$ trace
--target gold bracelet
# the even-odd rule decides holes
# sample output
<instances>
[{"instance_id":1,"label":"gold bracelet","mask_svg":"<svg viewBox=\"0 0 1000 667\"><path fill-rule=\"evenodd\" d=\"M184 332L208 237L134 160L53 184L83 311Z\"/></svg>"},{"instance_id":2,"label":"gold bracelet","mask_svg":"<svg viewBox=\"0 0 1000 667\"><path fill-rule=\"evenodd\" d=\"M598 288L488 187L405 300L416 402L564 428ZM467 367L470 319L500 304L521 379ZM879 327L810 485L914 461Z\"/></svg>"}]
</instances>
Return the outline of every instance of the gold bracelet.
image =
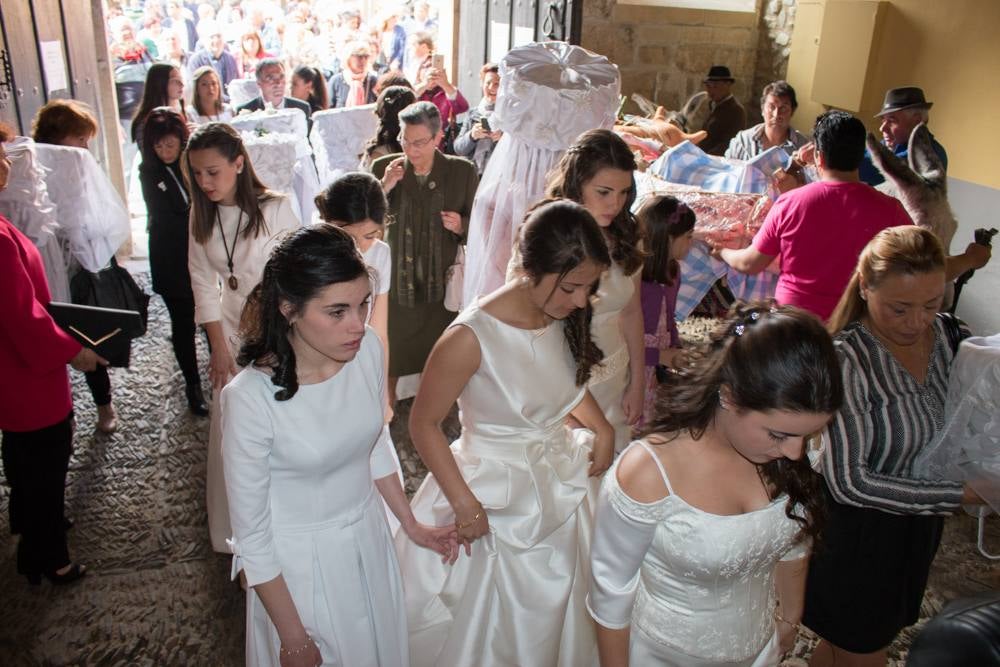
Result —
<instances>
[{"instance_id":1,"label":"gold bracelet","mask_svg":"<svg viewBox=\"0 0 1000 667\"><path fill-rule=\"evenodd\" d=\"M279 654L289 656L296 656L306 651L310 646L314 645L313 639L307 635L307 640L303 645L295 649L288 649L281 645L279 649Z\"/></svg>"},{"instance_id":2,"label":"gold bracelet","mask_svg":"<svg viewBox=\"0 0 1000 667\"><path fill-rule=\"evenodd\" d=\"M456 523L456 529L463 529L475 524L477 522L483 517L483 511L481 508L473 517L472 519L467 522L459 524L460 523Z\"/></svg>"}]
</instances>

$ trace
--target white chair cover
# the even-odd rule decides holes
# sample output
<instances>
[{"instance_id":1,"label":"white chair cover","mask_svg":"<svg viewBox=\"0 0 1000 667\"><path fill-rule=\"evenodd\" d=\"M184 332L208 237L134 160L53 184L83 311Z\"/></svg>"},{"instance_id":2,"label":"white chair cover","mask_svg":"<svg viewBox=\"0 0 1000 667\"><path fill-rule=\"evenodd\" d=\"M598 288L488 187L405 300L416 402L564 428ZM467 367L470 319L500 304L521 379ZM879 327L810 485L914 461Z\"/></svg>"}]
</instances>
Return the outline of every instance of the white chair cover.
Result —
<instances>
[{"instance_id":1,"label":"white chair cover","mask_svg":"<svg viewBox=\"0 0 1000 667\"><path fill-rule=\"evenodd\" d=\"M39 163L48 171L45 177L49 197L56 207L56 216L69 241L70 252L87 271L95 272L105 268L116 252L131 236L129 212L110 180L90 152L84 149L36 143L35 148Z\"/></svg>"},{"instance_id":2,"label":"white chair cover","mask_svg":"<svg viewBox=\"0 0 1000 667\"><path fill-rule=\"evenodd\" d=\"M275 143L283 145L292 137L295 161L280 175L270 168L280 164L278 156L262 156L268 163L268 181L261 177L265 184L272 188L291 195L296 203L296 210L303 224L308 224L316 211L313 199L320 188L310 145L307 136L307 120L304 114L296 109L278 109L239 114L229 122L242 134L245 142L251 137L266 139L269 135L278 134L285 136ZM255 170L260 174L256 155L251 155ZM292 182L286 189L285 181L290 178Z\"/></svg>"},{"instance_id":3,"label":"white chair cover","mask_svg":"<svg viewBox=\"0 0 1000 667\"><path fill-rule=\"evenodd\" d=\"M376 131L378 120L372 105L333 109L313 113L310 140L313 147L320 184L324 187L344 172L357 170L366 144Z\"/></svg>"},{"instance_id":4,"label":"white chair cover","mask_svg":"<svg viewBox=\"0 0 1000 667\"><path fill-rule=\"evenodd\" d=\"M233 79L227 86L227 92L231 106L234 110L239 107L249 102L260 95L260 90L254 77L249 79Z\"/></svg>"},{"instance_id":5,"label":"white chair cover","mask_svg":"<svg viewBox=\"0 0 1000 667\"><path fill-rule=\"evenodd\" d=\"M582 132L598 128L610 129L614 122L619 99L620 83L618 68L605 57L562 42L533 43L511 49L500 62L501 84L495 109L489 120L491 126L504 132L494 151L480 182L470 219L465 268L464 303L469 304L477 296L489 293L503 284L516 233L528 208L543 196L546 175L558 162L563 153Z\"/></svg>"},{"instance_id":6,"label":"white chair cover","mask_svg":"<svg viewBox=\"0 0 1000 667\"><path fill-rule=\"evenodd\" d=\"M26 137L17 137L3 145L11 164L11 168L6 189L0 191L0 214L6 218L32 241L40 253L44 264L51 296L53 301L70 302L70 297L67 273L68 259L64 254L59 238L62 232L56 216L56 209L49 197L43 170L38 164L33 140Z\"/></svg>"},{"instance_id":7,"label":"white chair cover","mask_svg":"<svg viewBox=\"0 0 1000 667\"><path fill-rule=\"evenodd\" d=\"M967 482L987 503L994 511L1000 512L1000 333L989 337L971 337L962 342L951 368L946 406L946 423L938 438L927 447L915 464L915 471L929 478L942 478Z\"/></svg>"},{"instance_id":8,"label":"white chair cover","mask_svg":"<svg viewBox=\"0 0 1000 667\"><path fill-rule=\"evenodd\" d=\"M252 132L242 131L241 135L256 174L265 187L294 197L294 172L297 162L296 149L299 139L293 134L275 132L259 135Z\"/></svg>"}]
</instances>

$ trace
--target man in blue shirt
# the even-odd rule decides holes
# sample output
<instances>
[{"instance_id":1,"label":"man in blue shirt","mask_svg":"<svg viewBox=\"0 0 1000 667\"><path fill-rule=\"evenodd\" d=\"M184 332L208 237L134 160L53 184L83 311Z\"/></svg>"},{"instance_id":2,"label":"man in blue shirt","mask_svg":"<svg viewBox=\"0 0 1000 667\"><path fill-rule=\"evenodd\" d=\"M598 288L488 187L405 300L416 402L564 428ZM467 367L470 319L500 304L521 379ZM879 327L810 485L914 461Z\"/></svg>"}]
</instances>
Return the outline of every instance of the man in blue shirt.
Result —
<instances>
[{"instance_id":1,"label":"man in blue shirt","mask_svg":"<svg viewBox=\"0 0 1000 667\"><path fill-rule=\"evenodd\" d=\"M932 103L926 101L923 90L917 87L892 88L886 93L882 109L876 116L882 119L880 127L884 144L892 150L896 156L906 161L908 154L908 143L911 132L921 122L928 123L929 111ZM884 177L872 163L870 155L867 151L861 165L859 174L862 181L874 186L884 182ZM948 161L945 149L931 135L933 146L946 170Z\"/></svg>"}]
</instances>

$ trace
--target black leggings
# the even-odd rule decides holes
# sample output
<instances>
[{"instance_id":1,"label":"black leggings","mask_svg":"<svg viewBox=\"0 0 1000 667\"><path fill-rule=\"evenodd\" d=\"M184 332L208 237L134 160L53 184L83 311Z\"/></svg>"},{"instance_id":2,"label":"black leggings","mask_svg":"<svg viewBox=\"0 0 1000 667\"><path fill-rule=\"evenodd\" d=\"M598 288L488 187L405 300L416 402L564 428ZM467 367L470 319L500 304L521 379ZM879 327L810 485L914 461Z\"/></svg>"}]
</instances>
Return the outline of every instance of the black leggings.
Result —
<instances>
[{"instance_id":1,"label":"black leggings","mask_svg":"<svg viewBox=\"0 0 1000 667\"><path fill-rule=\"evenodd\" d=\"M17 553L17 571L22 574L37 574L54 571L70 563L69 559L64 521L64 498L66 477L72 448L72 411L65 419L51 426L28 432L3 431L0 448L5 475L10 489L9 512L12 532L21 532Z\"/></svg>"},{"instance_id":2,"label":"black leggings","mask_svg":"<svg viewBox=\"0 0 1000 667\"><path fill-rule=\"evenodd\" d=\"M85 379L96 406L102 406L110 404L112 399L110 379L107 367L98 365L95 371L85 372Z\"/></svg>"},{"instance_id":3,"label":"black leggings","mask_svg":"<svg viewBox=\"0 0 1000 667\"><path fill-rule=\"evenodd\" d=\"M167 307L171 322L171 340L174 353L183 375L187 384L200 384L200 377L198 367L195 342L196 327L194 320L195 303L193 297L172 297L164 296L163 299Z\"/></svg>"}]
</instances>

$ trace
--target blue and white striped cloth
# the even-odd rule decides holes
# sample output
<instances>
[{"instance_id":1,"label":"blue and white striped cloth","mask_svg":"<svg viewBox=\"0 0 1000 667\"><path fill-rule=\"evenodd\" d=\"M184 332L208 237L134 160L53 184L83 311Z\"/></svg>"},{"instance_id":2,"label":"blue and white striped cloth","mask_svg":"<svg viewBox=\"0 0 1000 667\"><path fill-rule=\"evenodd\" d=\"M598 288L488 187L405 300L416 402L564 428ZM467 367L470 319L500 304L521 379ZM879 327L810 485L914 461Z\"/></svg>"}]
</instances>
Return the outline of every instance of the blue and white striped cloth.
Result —
<instances>
[{"instance_id":1,"label":"blue and white striped cloth","mask_svg":"<svg viewBox=\"0 0 1000 667\"><path fill-rule=\"evenodd\" d=\"M650 166L650 171L668 182L693 186L705 191L735 193L769 194L774 199L779 194L771 186L771 175L776 169L785 167L789 155L779 147L772 147L749 161L722 158L708 155L688 140L669 150ZM685 319L705 296L717 280L725 276L735 297L746 301L773 297L778 278L776 274L766 271L751 276L734 270L721 260L711 257L707 244L698 242L693 244L687 258L681 261L682 280L677 299L675 314L677 320Z\"/></svg>"}]
</instances>

